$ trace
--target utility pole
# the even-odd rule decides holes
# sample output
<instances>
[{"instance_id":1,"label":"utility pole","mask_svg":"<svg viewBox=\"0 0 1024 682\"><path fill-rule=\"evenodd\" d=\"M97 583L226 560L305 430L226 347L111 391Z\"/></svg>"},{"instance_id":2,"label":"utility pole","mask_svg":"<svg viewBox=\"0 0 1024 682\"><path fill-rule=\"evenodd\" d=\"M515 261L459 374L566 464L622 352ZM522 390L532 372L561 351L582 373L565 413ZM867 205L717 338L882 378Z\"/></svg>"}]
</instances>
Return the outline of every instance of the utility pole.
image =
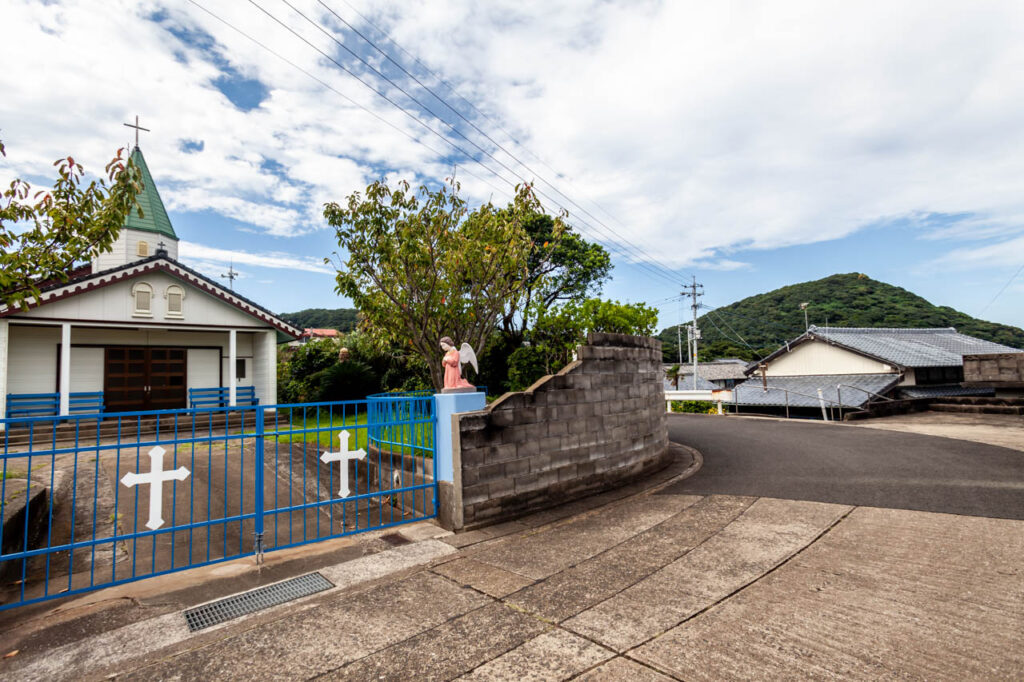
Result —
<instances>
[{"instance_id":1,"label":"utility pole","mask_svg":"<svg viewBox=\"0 0 1024 682\"><path fill-rule=\"evenodd\" d=\"M695 276L693 276L689 294L692 299L691 305L693 317L692 329L693 347L692 353L693 369L693 389L697 390L698 350L698 341L700 334L697 324L698 298L703 295L703 285L696 283Z\"/></svg>"},{"instance_id":2,"label":"utility pole","mask_svg":"<svg viewBox=\"0 0 1024 682\"><path fill-rule=\"evenodd\" d=\"M681 338L681 329L682 307L680 302L680 317L679 322L677 325L677 341L678 359L678 363L681 368L683 361L682 357Z\"/></svg>"},{"instance_id":3,"label":"utility pole","mask_svg":"<svg viewBox=\"0 0 1024 682\"><path fill-rule=\"evenodd\" d=\"M799 305L800 309L804 312L805 322L805 332L809 330L807 307L808 309L809 303L806 302Z\"/></svg>"}]
</instances>

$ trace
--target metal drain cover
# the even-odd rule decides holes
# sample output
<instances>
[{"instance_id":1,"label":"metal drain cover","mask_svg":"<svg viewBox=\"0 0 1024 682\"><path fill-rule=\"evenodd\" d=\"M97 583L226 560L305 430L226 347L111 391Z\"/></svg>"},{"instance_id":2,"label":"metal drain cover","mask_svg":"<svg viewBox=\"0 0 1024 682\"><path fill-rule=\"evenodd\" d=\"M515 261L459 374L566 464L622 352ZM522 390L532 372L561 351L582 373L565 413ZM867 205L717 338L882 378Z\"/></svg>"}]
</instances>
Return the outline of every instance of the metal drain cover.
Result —
<instances>
[{"instance_id":1,"label":"metal drain cover","mask_svg":"<svg viewBox=\"0 0 1024 682\"><path fill-rule=\"evenodd\" d=\"M326 590L335 586L318 572L305 575L255 589L184 611L189 630L193 632L302 597Z\"/></svg>"}]
</instances>

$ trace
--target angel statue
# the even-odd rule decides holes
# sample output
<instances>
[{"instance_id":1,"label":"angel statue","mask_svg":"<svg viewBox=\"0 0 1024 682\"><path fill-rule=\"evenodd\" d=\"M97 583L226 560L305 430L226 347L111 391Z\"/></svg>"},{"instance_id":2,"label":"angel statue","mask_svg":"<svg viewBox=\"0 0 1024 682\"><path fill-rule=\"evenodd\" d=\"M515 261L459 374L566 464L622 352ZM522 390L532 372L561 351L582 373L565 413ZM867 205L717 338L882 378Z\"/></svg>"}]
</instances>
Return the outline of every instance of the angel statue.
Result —
<instances>
[{"instance_id":1,"label":"angel statue","mask_svg":"<svg viewBox=\"0 0 1024 682\"><path fill-rule=\"evenodd\" d=\"M476 354L471 346L464 342L459 349L455 348L453 339L447 336L440 339L440 347L445 353L442 362L444 369L444 376L443 389L451 389L474 388L471 384L462 377L462 365L469 363L478 372L478 366Z\"/></svg>"}]
</instances>

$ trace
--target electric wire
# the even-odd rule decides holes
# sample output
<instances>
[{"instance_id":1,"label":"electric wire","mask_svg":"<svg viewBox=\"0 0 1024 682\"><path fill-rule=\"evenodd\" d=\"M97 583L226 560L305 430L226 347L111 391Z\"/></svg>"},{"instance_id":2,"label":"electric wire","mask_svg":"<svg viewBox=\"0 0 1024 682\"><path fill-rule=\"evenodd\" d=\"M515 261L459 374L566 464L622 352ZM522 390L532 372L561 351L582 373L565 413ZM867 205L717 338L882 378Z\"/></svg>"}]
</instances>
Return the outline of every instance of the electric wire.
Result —
<instances>
[{"instance_id":1,"label":"electric wire","mask_svg":"<svg viewBox=\"0 0 1024 682\"><path fill-rule=\"evenodd\" d=\"M1018 269L1003 286L999 291L982 309L978 314L979 316L985 313L989 307L993 304L1020 274L1024 269L1024 263Z\"/></svg>"},{"instance_id":2,"label":"electric wire","mask_svg":"<svg viewBox=\"0 0 1024 682\"><path fill-rule=\"evenodd\" d=\"M341 92L317 76L291 61L262 42L229 22L194 0L187 0L194 6L277 58L341 97L354 106L403 135L412 141L421 145L441 158L447 156L444 152L437 150L367 107ZM511 197L507 190L503 190L486 179L479 176L462 167L462 171L504 195Z\"/></svg>"},{"instance_id":3,"label":"electric wire","mask_svg":"<svg viewBox=\"0 0 1024 682\"><path fill-rule=\"evenodd\" d=\"M625 242L625 238L603 222L570 197L561 191L550 181L536 171L494 139L490 135L422 81L373 41L361 32L322 0L317 0L327 11L386 59L393 64L428 93L487 140L537 179L544 183L564 199ZM379 75L395 85L391 80L337 40L334 41L340 45ZM663 269L671 275L673 271L653 257L647 256L647 260L652 264ZM289 0L281 0L290 6ZM526 148L522 144L517 142L521 148Z\"/></svg>"},{"instance_id":4,"label":"electric wire","mask_svg":"<svg viewBox=\"0 0 1024 682\"><path fill-rule=\"evenodd\" d=\"M521 182L528 185L527 180L516 171L482 147L404 88L368 62L337 38L330 31L297 8L288 0L280 0L287 6L371 71L407 97L427 113L511 174ZM605 233L611 235L612 240L619 239L622 248L633 252L638 264L644 264L653 274L657 273L674 283L678 281L672 271L630 244L626 239L604 224L591 213L560 191L551 183L535 172L473 124L469 123L486 138L513 159L521 166L538 178L558 194L604 228ZM376 88L369 84L354 72L332 58L327 58L396 107L400 106ZM248 1L295 35L300 35L253 0ZM536 187L535 192L557 205L559 203ZM444 101L445 105L463 119L469 122L464 116ZM579 221L596 231L596 227L585 221ZM419 83L421 82L399 65L401 69ZM473 156L461 151L464 155L479 163ZM428 89L434 97L440 99L437 95ZM312 46L304 37L303 41ZM330 8L324 5L330 11L337 16ZM489 169L503 179L501 175ZM364 40L369 41L359 33Z\"/></svg>"}]
</instances>

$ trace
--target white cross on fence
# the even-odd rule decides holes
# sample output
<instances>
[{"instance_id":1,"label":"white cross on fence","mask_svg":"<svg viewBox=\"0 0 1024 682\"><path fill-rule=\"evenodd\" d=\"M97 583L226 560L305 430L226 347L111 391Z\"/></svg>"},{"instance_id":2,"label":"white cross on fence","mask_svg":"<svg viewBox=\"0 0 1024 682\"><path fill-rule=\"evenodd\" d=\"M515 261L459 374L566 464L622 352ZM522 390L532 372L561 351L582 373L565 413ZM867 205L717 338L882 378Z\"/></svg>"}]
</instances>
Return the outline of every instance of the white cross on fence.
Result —
<instances>
[{"instance_id":1,"label":"white cross on fence","mask_svg":"<svg viewBox=\"0 0 1024 682\"><path fill-rule=\"evenodd\" d=\"M148 474L128 473L121 479L121 483L130 488L142 484L150 484L149 518L145 526L155 531L165 523L162 517L162 481L173 480L184 481L191 473L184 467L169 471L163 471L163 459L166 452L162 447L156 446L148 452L151 462L151 472Z\"/></svg>"},{"instance_id":2,"label":"white cross on fence","mask_svg":"<svg viewBox=\"0 0 1024 682\"><path fill-rule=\"evenodd\" d=\"M350 432L346 430L339 433L340 448L340 452L333 452L325 451L320 458L325 463L336 461L341 463L339 470L340 485L339 492L340 497L348 497L350 493L348 475L348 462L354 460L361 460L365 458L366 454L364 449L352 450L348 450L348 444Z\"/></svg>"}]
</instances>

